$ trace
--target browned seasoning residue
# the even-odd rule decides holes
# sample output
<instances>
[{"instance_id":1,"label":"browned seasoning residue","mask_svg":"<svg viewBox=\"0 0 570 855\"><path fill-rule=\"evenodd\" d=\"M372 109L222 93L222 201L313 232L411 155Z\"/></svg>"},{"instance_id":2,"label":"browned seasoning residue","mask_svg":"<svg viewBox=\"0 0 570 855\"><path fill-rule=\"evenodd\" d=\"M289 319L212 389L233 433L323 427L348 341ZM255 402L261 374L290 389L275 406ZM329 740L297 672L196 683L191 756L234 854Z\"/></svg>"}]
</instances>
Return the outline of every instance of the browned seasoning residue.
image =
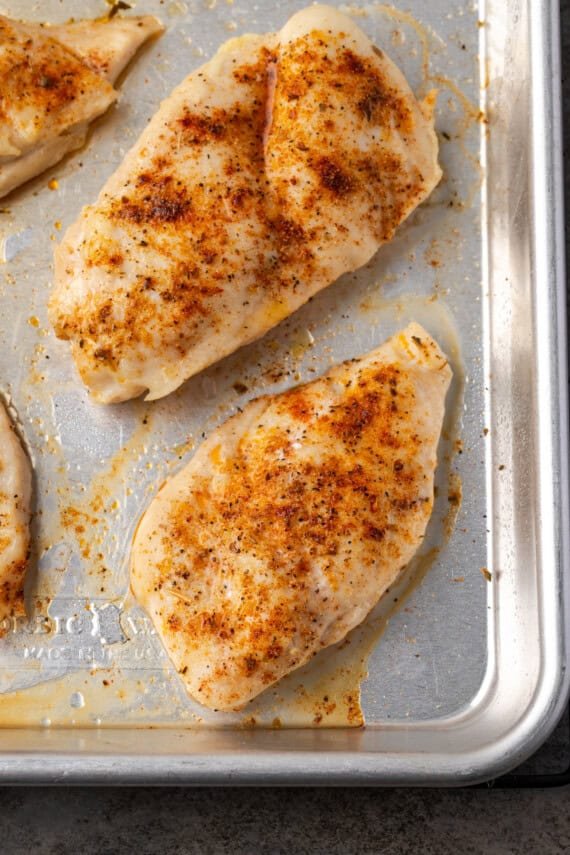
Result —
<instances>
[{"instance_id":1,"label":"browned seasoning residue","mask_svg":"<svg viewBox=\"0 0 570 855\"><path fill-rule=\"evenodd\" d=\"M450 472L449 475L447 499L448 499L448 509L443 521L444 535L447 542L453 533L461 506L462 500L462 484L460 476L455 472Z\"/></svg>"},{"instance_id":2,"label":"browned seasoning residue","mask_svg":"<svg viewBox=\"0 0 570 855\"><path fill-rule=\"evenodd\" d=\"M82 557L88 559L91 555L93 536L92 528L98 525L99 519L95 516L77 507L71 506L66 506L61 511L61 524L63 529L72 532L75 536L81 552Z\"/></svg>"}]
</instances>

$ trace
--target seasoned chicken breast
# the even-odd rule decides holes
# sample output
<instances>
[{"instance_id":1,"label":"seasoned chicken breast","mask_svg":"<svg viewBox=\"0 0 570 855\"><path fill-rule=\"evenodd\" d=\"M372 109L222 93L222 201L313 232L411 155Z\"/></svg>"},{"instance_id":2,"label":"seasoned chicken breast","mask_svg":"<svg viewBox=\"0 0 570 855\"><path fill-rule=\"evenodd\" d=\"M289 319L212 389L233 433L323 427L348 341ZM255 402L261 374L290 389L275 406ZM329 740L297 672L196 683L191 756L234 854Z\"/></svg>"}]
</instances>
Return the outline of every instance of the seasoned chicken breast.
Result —
<instances>
[{"instance_id":1,"label":"seasoned chicken breast","mask_svg":"<svg viewBox=\"0 0 570 855\"><path fill-rule=\"evenodd\" d=\"M83 144L89 123L104 112L117 99L117 93L112 84L143 42L162 29L160 23L153 17L74 22L61 27L19 22L0 16L0 198L55 163L67 153Z\"/></svg>"},{"instance_id":2,"label":"seasoned chicken breast","mask_svg":"<svg viewBox=\"0 0 570 855\"><path fill-rule=\"evenodd\" d=\"M30 537L29 531L32 477L30 464L0 397L0 622L8 617L25 614L23 597L24 579L28 557ZM3 631L0 625L0 636Z\"/></svg>"},{"instance_id":3,"label":"seasoned chicken breast","mask_svg":"<svg viewBox=\"0 0 570 855\"><path fill-rule=\"evenodd\" d=\"M70 341L79 373L96 400L109 404L147 392L149 400L167 395L193 374L259 336L345 272L364 264L436 185L441 176L429 103L418 104L403 76L386 55L375 48L351 19L328 6L313 6L294 15L278 34L242 37L226 42L211 61L188 77L164 103L116 173L108 180L95 204L85 208L56 251L56 284L49 313L57 335Z\"/></svg>"},{"instance_id":4,"label":"seasoned chicken breast","mask_svg":"<svg viewBox=\"0 0 570 855\"><path fill-rule=\"evenodd\" d=\"M363 619L413 556L422 540L432 510L436 453L452 370L435 341L415 323L366 356L342 364L318 380L276 396L259 398L211 434L188 465L162 487L141 520L132 546L131 589L150 616L189 693L203 705L218 710L238 709L281 677L306 663L316 652L340 640Z\"/></svg>"}]
</instances>

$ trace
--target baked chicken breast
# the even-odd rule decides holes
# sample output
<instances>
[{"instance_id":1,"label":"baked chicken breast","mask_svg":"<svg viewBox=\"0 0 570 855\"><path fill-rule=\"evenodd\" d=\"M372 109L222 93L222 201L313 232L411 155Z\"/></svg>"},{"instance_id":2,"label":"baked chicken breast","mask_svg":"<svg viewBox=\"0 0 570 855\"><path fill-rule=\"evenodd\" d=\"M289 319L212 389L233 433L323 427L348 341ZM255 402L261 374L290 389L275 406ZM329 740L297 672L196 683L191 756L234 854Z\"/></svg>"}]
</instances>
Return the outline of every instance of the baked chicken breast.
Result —
<instances>
[{"instance_id":1,"label":"baked chicken breast","mask_svg":"<svg viewBox=\"0 0 570 855\"><path fill-rule=\"evenodd\" d=\"M52 26L14 21L0 15L0 197L5 196L18 186L51 166L84 143L89 123L106 111L119 95L112 84L142 44L163 29L157 19L150 17L75 22L60 26Z\"/></svg>"},{"instance_id":2,"label":"baked chicken breast","mask_svg":"<svg viewBox=\"0 0 570 855\"><path fill-rule=\"evenodd\" d=\"M66 234L55 255L55 285L49 313L58 337L69 340L79 373L95 399L109 404L146 393L150 400L169 394L190 376L261 335L341 275L366 263L381 244L391 239L398 225L428 196L441 177L430 103L418 103L398 68L372 43L349 17L330 7L315 5L294 15L278 34L242 36L225 43L211 61L185 79L166 100L93 205L87 206Z\"/></svg>"},{"instance_id":3,"label":"baked chicken breast","mask_svg":"<svg viewBox=\"0 0 570 855\"><path fill-rule=\"evenodd\" d=\"M432 510L437 450L451 370L436 342L418 324L412 324L366 356L337 366L318 380L279 395L259 398L212 433L181 472L165 483L142 518L134 540L130 579L134 594L151 618L189 693L203 705L218 710L236 710L325 647L339 641L364 618L414 555L423 537Z\"/></svg>"},{"instance_id":4,"label":"baked chicken breast","mask_svg":"<svg viewBox=\"0 0 570 855\"><path fill-rule=\"evenodd\" d=\"M25 571L27 566L30 538L29 532L32 479L30 462L14 429L8 414L0 397L0 622L9 616L25 615L23 594ZM0 623L0 636L4 632Z\"/></svg>"}]
</instances>

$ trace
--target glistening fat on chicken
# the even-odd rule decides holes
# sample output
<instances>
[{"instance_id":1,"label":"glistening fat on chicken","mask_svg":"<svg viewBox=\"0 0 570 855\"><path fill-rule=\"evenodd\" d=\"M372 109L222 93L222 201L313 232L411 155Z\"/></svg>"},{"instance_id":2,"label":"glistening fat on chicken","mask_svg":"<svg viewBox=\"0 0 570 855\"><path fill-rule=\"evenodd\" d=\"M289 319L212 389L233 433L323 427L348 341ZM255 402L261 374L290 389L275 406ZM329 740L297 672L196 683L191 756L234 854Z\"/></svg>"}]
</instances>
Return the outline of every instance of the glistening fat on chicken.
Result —
<instances>
[{"instance_id":1,"label":"glistening fat on chicken","mask_svg":"<svg viewBox=\"0 0 570 855\"><path fill-rule=\"evenodd\" d=\"M93 205L86 206L55 252L56 284L50 301L50 317L58 337L69 340L79 373L95 399L109 404L145 393L150 400L167 395L195 373L261 335L339 277L367 262L382 243L390 240L399 224L428 196L440 179L431 100L419 104L403 76L383 51L377 50L352 19L331 7L315 5L295 14L278 34L244 36L227 42L208 63L185 79L166 100Z\"/></svg>"},{"instance_id":2,"label":"glistening fat on chicken","mask_svg":"<svg viewBox=\"0 0 570 855\"><path fill-rule=\"evenodd\" d=\"M278 395L258 398L210 435L187 466L161 488L140 522L133 545L130 586L149 615L189 693L204 706L220 710L240 709L251 699L324 648L339 641L364 618L405 567L421 543L432 511L437 449L452 370L437 344L419 324L412 324L366 356L339 365L318 380Z\"/></svg>"},{"instance_id":3,"label":"glistening fat on chicken","mask_svg":"<svg viewBox=\"0 0 570 855\"><path fill-rule=\"evenodd\" d=\"M68 153L84 144L89 123L106 111L119 95L112 85L142 44L163 29L161 23L152 16L74 22L59 26L14 21L0 15L0 197L5 196L20 185L61 160Z\"/></svg>"}]
</instances>

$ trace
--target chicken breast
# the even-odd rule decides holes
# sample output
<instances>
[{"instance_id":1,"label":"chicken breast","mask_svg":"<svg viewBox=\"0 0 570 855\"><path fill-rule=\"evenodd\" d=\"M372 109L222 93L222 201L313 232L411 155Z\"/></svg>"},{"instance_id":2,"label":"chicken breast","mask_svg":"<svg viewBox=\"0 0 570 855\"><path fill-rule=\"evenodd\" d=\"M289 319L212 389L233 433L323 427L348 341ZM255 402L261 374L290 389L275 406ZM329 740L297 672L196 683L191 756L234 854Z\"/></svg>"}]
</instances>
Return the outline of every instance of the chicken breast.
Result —
<instances>
[{"instance_id":1,"label":"chicken breast","mask_svg":"<svg viewBox=\"0 0 570 855\"><path fill-rule=\"evenodd\" d=\"M403 76L386 55L375 48L351 19L328 6L313 6L294 15L278 34L244 36L227 42L208 63L185 79L164 103L116 173L108 180L95 204L85 208L55 253L56 282L49 313L58 337L69 340L80 375L96 400L107 403L121 401L148 391L149 400L167 395L193 374L262 334L344 273L365 263L441 179L430 104L418 104Z\"/></svg>"},{"instance_id":2,"label":"chicken breast","mask_svg":"<svg viewBox=\"0 0 570 855\"><path fill-rule=\"evenodd\" d=\"M0 400L0 622L9 616L25 615L23 590L25 571L27 566L30 538L29 528L32 485L32 476L30 462L15 431L1 399ZM4 633L0 624L0 635Z\"/></svg>"},{"instance_id":3,"label":"chicken breast","mask_svg":"<svg viewBox=\"0 0 570 855\"><path fill-rule=\"evenodd\" d=\"M189 693L204 706L219 710L237 709L325 647L339 641L364 618L405 567L421 543L432 510L437 449L451 369L435 341L415 323L366 356L342 364L318 380L280 395L253 400L243 411L218 428L200 448L188 465L162 487L140 522L133 545L131 572L132 591L150 616Z\"/></svg>"},{"instance_id":4,"label":"chicken breast","mask_svg":"<svg viewBox=\"0 0 570 855\"><path fill-rule=\"evenodd\" d=\"M140 46L151 36L161 31L161 24L152 17L77 22L59 26L52 26L19 22L0 16L0 198L58 161L66 154L84 143L89 123L108 109L118 95L112 84Z\"/></svg>"}]
</instances>

